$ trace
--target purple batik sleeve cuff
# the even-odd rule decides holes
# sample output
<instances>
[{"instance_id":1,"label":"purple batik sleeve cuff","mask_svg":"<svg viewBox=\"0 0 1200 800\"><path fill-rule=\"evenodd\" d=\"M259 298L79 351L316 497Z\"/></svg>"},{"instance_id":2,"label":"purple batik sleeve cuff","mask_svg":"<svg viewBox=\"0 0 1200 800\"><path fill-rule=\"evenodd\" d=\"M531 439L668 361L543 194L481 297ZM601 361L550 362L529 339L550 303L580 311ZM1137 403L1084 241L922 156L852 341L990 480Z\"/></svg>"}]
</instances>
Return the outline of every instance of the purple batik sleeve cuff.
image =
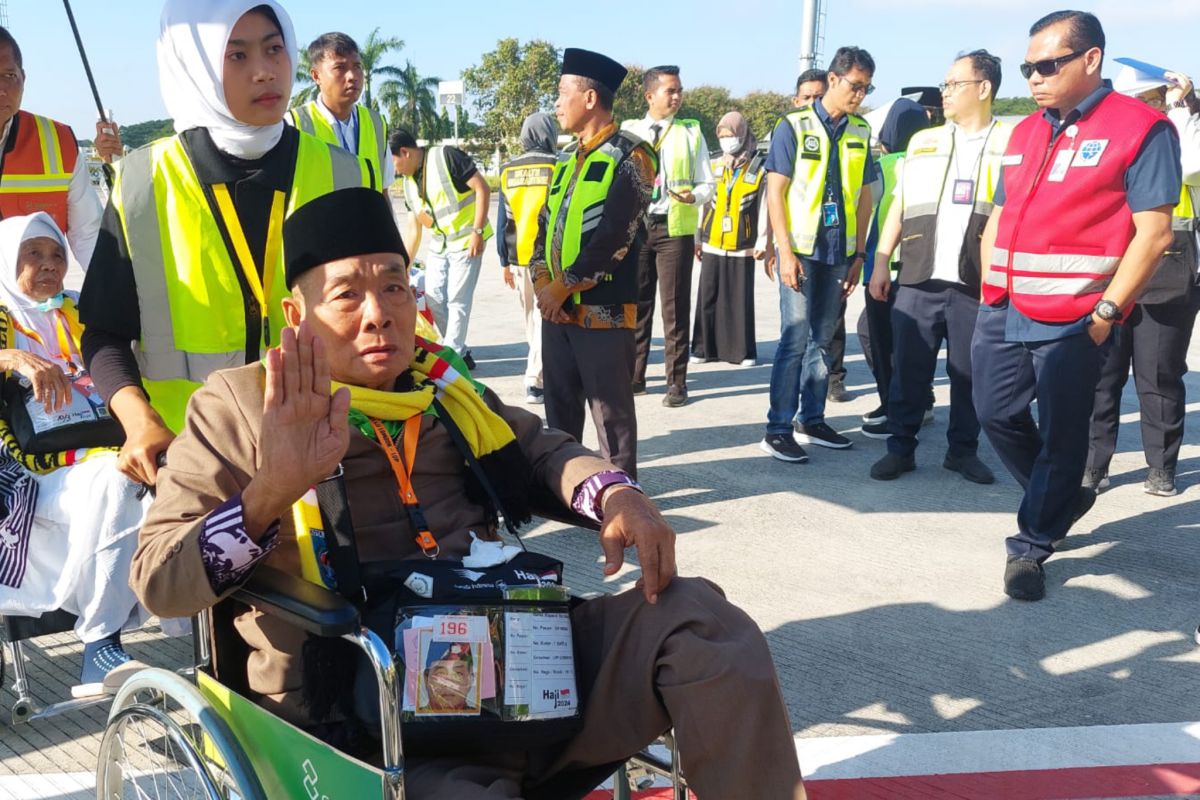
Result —
<instances>
[{"instance_id":1,"label":"purple batik sleeve cuff","mask_svg":"<svg viewBox=\"0 0 1200 800\"><path fill-rule=\"evenodd\" d=\"M242 498L239 493L223 503L206 517L199 539L202 559L213 592L219 596L246 579L253 567L270 553L277 543L279 521L272 523L258 543L254 542L244 529Z\"/></svg>"},{"instance_id":2,"label":"purple batik sleeve cuff","mask_svg":"<svg viewBox=\"0 0 1200 800\"><path fill-rule=\"evenodd\" d=\"M572 507L574 511L595 521L602 522L601 502L606 490L614 486L628 486L642 492L641 486L627 474L619 470L608 470L596 474L588 478L576 488L572 502Z\"/></svg>"}]
</instances>

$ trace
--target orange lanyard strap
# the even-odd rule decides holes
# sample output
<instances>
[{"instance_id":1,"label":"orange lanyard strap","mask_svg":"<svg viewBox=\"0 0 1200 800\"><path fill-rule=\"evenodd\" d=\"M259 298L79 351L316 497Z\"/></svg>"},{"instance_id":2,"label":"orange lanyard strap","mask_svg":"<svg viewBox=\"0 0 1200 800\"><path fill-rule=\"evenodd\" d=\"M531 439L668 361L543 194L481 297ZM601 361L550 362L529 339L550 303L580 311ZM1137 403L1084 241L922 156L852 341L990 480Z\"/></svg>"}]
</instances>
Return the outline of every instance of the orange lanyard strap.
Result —
<instances>
[{"instance_id":1,"label":"orange lanyard strap","mask_svg":"<svg viewBox=\"0 0 1200 800\"><path fill-rule=\"evenodd\" d=\"M270 346L269 304L271 300L274 280L282 245L285 193L281 191L274 191L269 219L264 261L261 274L254 262L247 239L241 225L228 188L225 184L214 184L212 188L219 212L234 249L234 256L259 307L262 323L263 346Z\"/></svg>"},{"instance_id":2,"label":"orange lanyard strap","mask_svg":"<svg viewBox=\"0 0 1200 800\"><path fill-rule=\"evenodd\" d=\"M64 314L61 310L55 309L55 316L57 343L61 359L76 369L82 366L83 360L69 332L69 327ZM46 344L37 332L25 328L15 319L10 317L10 321L14 329L28 338L46 347ZM74 359L78 355L78 362Z\"/></svg>"},{"instance_id":3,"label":"orange lanyard strap","mask_svg":"<svg viewBox=\"0 0 1200 800\"><path fill-rule=\"evenodd\" d=\"M417 414L404 421L404 456L403 459L394 441L381 421L373 418L369 420L381 447L387 456L399 487L399 496L416 534L415 539L425 555L431 558L438 556L439 546L430 530L413 488L411 476L414 463L419 433L421 415Z\"/></svg>"}]
</instances>

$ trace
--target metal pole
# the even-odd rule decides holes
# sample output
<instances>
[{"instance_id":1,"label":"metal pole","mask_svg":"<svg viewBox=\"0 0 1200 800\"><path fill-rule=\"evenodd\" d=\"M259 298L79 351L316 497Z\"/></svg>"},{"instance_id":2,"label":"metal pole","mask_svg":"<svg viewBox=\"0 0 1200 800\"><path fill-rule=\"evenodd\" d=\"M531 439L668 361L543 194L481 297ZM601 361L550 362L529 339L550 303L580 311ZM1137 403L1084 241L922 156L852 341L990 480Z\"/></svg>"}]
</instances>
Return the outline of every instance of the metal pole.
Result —
<instances>
[{"instance_id":1,"label":"metal pole","mask_svg":"<svg viewBox=\"0 0 1200 800\"><path fill-rule=\"evenodd\" d=\"M454 112L454 146L459 147L459 139L458 106L451 106Z\"/></svg>"},{"instance_id":2,"label":"metal pole","mask_svg":"<svg viewBox=\"0 0 1200 800\"><path fill-rule=\"evenodd\" d=\"M97 87L81 38L70 4L69 0L63 0L68 19L76 42L78 51L81 57L89 85L99 114L102 121L108 121L105 110L100 98Z\"/></svg>"},{"instance_id":3,"label":"metal pole","mask_svg":"<svg viewBox=\"0 0 1200 800\"><path fill-rule=\"evenodd\" d=\"M799 59L799 68L801 72L814 68L817 56L817 47L819 23L819 14L820 0L804 0L801 33L801 47Z\"/></svg>"}]
</instances>

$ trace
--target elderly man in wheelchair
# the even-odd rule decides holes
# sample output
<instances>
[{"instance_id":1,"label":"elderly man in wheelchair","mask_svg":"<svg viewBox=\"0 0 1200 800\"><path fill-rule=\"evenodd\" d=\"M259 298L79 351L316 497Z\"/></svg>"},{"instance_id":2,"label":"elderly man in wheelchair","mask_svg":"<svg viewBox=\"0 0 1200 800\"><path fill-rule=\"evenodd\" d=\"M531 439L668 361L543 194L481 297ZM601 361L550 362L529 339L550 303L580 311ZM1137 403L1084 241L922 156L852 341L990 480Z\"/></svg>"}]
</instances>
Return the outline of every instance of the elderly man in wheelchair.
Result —
<instances>
[{"instance_id":1,"label":"elderly man in wheelchair","mask_svg":"<svg viewBox=\"0 0 1200 800\"><path fill-rule=\"evenodd\" d=\"M316 199L293 214L284 226L289 327L263 364L215 373L190 401L185 429L172 445L134 560L131 584L146 609L163 616L197 615L213 607L218 629L224 608L242 650L233 679L257 705L230 699L204 675L205 698L265 710L300 729L271 743L264 734L242 748L257 751L303 735L382 768L386 797L457 798L581 797L621 763L673 728L688 784L700 798L796 799L804 796L792 735L768 646L756 625L707 580L675 576L674 533L634 481L559 431L544 429L538 416L505 404L470 377L459 355L416 337L405 250L384 197L367 189L351 189ZM605 575L617 573L628 547L636 549L643 574L636 589L584 601L568 597L561 585L561 562L500 542L499 527L528 520L542 496L598 523ZM346 796L306 760L288 794ZM224 745L221 722L200 737L197 752L220 750L221 774L239 773L242 758ZM147 686L135 678L118 697L112 721L131 710L134 694ZM112 783L112 741L101 758L102 782ZM203 650L223 637L199 632ZM311 600L308 610L296 610L296 598Z\"/></svg>"}]
</instances>

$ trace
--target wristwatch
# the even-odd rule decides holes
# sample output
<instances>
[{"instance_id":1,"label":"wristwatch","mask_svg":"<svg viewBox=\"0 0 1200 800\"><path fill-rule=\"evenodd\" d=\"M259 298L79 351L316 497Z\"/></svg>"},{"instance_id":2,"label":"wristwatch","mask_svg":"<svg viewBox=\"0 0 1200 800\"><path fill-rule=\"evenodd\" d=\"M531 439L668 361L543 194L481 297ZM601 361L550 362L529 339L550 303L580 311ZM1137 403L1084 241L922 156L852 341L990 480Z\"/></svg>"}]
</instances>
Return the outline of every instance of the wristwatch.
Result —
<instances>
[{"instance_id":1,"label":"wristwatch","mask_svg":"<svg viewBox=\"0 0 1200 800\"><path fill-rule=\"evenodd\" d=\"M1118 322L1122 320L1123 316L1120 307L1112 301L1105 299L1101 299L1096 304L1093 310L1096 316L1105 321L1112 322Z\"/></svg>"},{"instance_id":2,"label":"wristwatch","mask_svg":"<svg viewBox=\"0 0 1200 800\"><path fill-rule=\"evenodd\" d=\"M866 257L866 253L863 251L858 251L853 254L852 260L862 259L865 261Z\"/></svg>"},{"instance_id":3,"label":"wristwatch","mask_svg":"<svg viewBox=\"0 0 1200 800\"><path fill-rule=\"evenodd\" d=\"M480 236L483 236L484 232L483 228L476 227L472 229L473 233Z\"/></svg>"},{"instance_id":4,"label":"wristwatch","mask_svg":"<svg viewBox=\"0 0 1200 800\"><path fill-rule=\"evenodd\" d=\"M1188 104L1186 98L1181 98L1167 105L1167 109L1173 109L1177 108L1188 109Z\"/></svg>"}]
</instances>

